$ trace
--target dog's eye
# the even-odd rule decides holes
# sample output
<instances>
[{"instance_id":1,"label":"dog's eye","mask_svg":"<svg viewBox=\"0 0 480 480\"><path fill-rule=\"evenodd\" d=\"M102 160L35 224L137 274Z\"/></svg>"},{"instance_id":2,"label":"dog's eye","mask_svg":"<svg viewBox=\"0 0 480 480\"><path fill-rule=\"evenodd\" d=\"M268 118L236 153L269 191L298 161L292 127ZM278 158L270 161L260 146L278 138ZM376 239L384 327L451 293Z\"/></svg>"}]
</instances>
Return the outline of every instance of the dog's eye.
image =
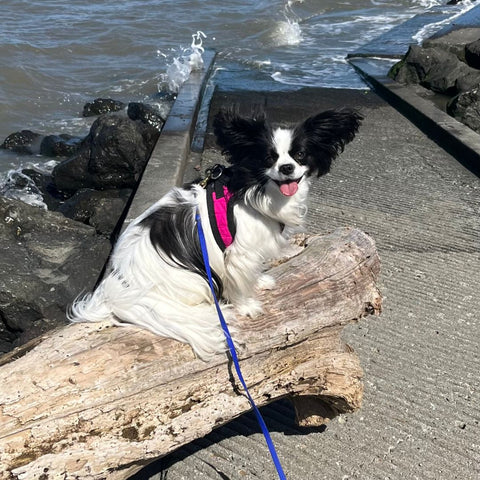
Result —
<instances>
[{"instance_id":1,"label":"dog's eye","mask_svg":"<svg viewBox=\"0 0 480 480\"><path fill-rule=\"evenodd\" d=\"M293 156L294 160L298 162L301 162L305 157L305 153L302 151L297 151Z\"/></svg>"}]
</instances>

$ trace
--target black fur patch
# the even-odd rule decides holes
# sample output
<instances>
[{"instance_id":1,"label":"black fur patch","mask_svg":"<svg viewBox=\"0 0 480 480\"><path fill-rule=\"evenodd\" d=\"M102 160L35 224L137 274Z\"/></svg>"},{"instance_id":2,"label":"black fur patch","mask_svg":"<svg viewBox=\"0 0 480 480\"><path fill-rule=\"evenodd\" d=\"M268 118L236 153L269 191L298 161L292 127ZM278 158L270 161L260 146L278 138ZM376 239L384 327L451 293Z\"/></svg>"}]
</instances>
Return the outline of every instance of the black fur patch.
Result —
<instances>
[{"instance_id":1,"label":"black fur patch","mask_svg":"<svg viewBox=\"0 0 480 480\"><path fill-rule=\"evenodd\" d=\"M208 279L200 245L197 226L192 209L192 205L180 202L176 205L163 206L141 221L140 225L150 230L150 240L161 257L170 264L198 274L208 282ZM222 298L223 288L223 282L212 268L212 276L215 293L218 299Z\"/></svg>"},{"instance_id":2,"label":"black fur patch","mask_svg":"<svg viewBox=\"0 0 480 480\"><path fill-rule=\"evenodd\" d=\"M272 130L266 119L265 115L261 114L249 119L240 117L232 110L222 110L216 115L213 125L218 144L221 148L223 153L227 155L228 161L231 165L228 187L231 192L241 195L246 189L256 186L261 189L268 179L265 175L265 169L275 164L277 154L271 145Z\"/></svg>"},{"instance_id":3,"label":"black fur patch","mask_svg":"<svg viewBox=\"0 0 480 480\"><path fill-rule=\"evenodd\" d=\"M316 173L318 177L325 174L329 171L333 160L343 151L346 144L353 140L363 118L359 113L354 110L348 109L340 109L338 110L328 110L310 117L300 124L295 127L293 140L290 153L293 157L298 152L302 152L302 159L300 163L308 165L310 175Z\"/></svg>"}]
</instances>

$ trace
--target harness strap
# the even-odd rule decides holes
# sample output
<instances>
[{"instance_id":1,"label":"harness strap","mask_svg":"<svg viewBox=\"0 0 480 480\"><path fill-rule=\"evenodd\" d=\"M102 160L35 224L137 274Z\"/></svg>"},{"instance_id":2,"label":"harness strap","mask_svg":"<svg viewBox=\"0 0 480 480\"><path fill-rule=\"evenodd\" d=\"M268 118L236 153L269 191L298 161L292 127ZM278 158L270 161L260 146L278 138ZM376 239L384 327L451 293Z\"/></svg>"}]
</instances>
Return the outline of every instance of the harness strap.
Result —
<instances>
[{"instance_id":1,"label":"harness strap","mask_svg":"<svg viewBox=\"0 0 480 480\"><path fill-rule=\"evenodd\" d=\"M228 174L225 173L223 166L219 171L220 173L211 178L206 185L207 206L210 224L213 235L219 247L224 251L228 246L232 244L235 236L236 230L233 214L233 202L230 201L233 195L228 189L226 184L228 180ZM222 166L215 166L214 169L221 167Z\"/></svg>"}]
</instances>

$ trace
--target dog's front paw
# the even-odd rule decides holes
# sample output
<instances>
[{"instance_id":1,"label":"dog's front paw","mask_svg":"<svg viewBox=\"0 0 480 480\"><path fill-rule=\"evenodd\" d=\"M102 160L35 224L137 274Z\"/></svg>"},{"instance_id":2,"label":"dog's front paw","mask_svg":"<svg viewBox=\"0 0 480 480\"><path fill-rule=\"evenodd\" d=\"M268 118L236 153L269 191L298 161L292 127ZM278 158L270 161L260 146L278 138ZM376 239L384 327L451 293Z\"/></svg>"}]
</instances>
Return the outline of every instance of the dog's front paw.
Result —
<instances>
[{"instance_id":1,"label":"dog's front paw","mask_svg":"<svg viewBox=\"0 0 480 480\"><path fill-rule=\"evenodd\" d=\"M275 286L276 283L274 278L271 276L267 274L262 274L259 278L257 283L257 287L260 289L265 290L272 290Z\"/></svg>"},{"instance_id":2,"label":"dog's front paw","mask_svg":"<svg viewBox=\"0 0 480 480\"><path fill-rule=\"evenodd\" d=\"M237 310L240 315L244 316L248 316L254 318L261 314L263 310L261 302L251 298L245 300L242 304L237 306Z\"/></svg>"}]
</instances>

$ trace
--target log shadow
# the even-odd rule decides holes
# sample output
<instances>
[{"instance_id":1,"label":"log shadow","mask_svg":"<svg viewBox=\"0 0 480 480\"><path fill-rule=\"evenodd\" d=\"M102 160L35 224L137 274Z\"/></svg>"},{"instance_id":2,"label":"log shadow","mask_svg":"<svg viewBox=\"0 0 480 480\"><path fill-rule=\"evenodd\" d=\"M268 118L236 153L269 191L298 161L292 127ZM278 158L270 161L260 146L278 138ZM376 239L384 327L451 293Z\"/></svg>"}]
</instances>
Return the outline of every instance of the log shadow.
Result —
<instances>
[{"instance_id":1,"label":"log shadow","mask_svg":"<svg viewBox=\"0 0 480 480\"><path fill-rule=\"evenodd\" d=\"M241 436L247 437L254 434L262 433L252 410L242 415L238 418L214 430L204 437L197 439L173 452L153 462L134 475L128 480L169 480L168 471L172 466L209 447L226 439ZM292 402L288 399L282 399L260 408L261 413L270 432L280 432L286 435L304 435L315 432L322 433L327 429L326 424L319 427L302 427L295 424L296 413ZM202 461L218 474L218 478L224 480L233 480L214 465L202 459Z\"/></svg>"}]
</instances>

